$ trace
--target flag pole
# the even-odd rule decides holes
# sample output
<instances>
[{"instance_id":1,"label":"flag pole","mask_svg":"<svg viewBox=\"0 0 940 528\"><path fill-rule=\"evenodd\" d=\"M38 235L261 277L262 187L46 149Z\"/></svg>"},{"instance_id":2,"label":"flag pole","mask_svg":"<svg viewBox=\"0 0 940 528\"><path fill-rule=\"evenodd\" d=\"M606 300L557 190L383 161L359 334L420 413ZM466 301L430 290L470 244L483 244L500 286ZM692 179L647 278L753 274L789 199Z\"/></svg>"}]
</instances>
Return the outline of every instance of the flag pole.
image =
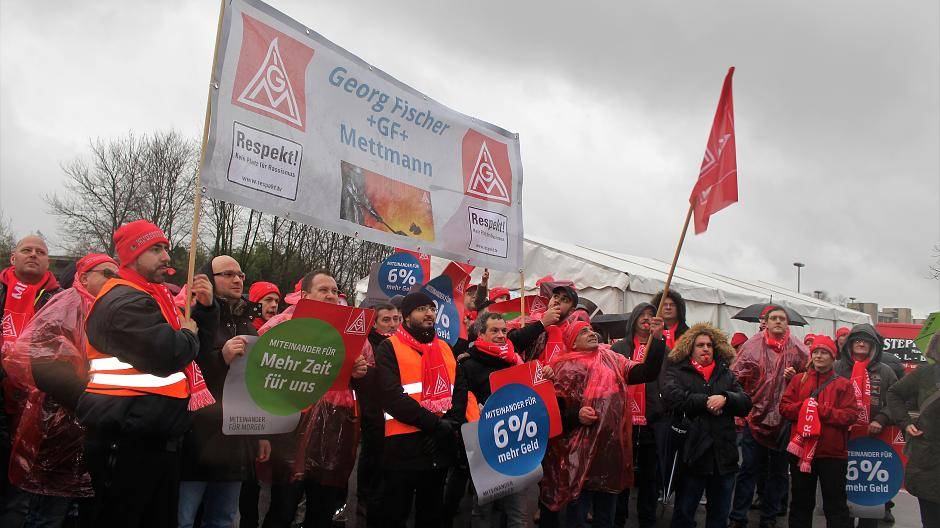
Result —
<instances>
[{"instance_id":1,"label":"flag pole","mask_svg":"<svg viewBox=\"0 0 940 528\"><path fill-rule=\"evenodd\" d=\"M694 204L690 202L689 207L680 236L674 255L670 269L666 280L661 298L656 311L656 318L661 315L663 305L668 294L671 283L678 260L687 232L688 227L694 211ZM647 339L646 349L648 350L652 342L652 333Z\"/></svg>"},{"instance_id":2,"label":"flag pole","mask_svg":"<svg viewBox=\"0 0 940 528\"><path fill-rule=\"evenodd\" d=\"M189 320L191 313L191 303L193 296L192 286L194 277L196 249L201 211L202 192L201 177L201 171L205 161L206 151L211 119L211 103L212 93L214 88L213 77L216 69L219 50L219 44L226 0L220 0L220 4L218 21L213 58L208 89L203 136L200 154L200 163L196 174L194 204L194 210L191 236L188 259L185 312L185 317Z\"/></svg>"},{"instance_id":3,"label":"flag pole","mask_svg":"<svg viewBox=\"0 0 940 528\"><path fill-rule=\"evenodd\" d=\"M521 308L522 326L525 326L526 322L525 294L525 280L524 269L520 269L520 302Z\"/></svg>"}]
</instances>

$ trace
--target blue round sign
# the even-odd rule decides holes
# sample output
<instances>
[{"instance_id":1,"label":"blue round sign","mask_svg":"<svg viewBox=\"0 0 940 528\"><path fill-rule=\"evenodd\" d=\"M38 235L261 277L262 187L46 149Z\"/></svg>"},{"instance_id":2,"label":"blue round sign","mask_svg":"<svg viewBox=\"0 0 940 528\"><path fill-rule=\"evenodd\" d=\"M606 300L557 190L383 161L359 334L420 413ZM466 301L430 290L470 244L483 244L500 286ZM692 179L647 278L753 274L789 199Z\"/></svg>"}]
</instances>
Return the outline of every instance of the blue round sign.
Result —
<instances>
[{"instance_id":1,"label":"blue round sign","mask_svg":"<svg viewBox=\"0 0 940 528\"><path fill-rule=\"evenodd\" d=\"M532 388L521 384L509 384L500 388L487 399L478 424L478 437L484 459L494 470L505 475L518 476L524 475L534 470L540 465L547 450L549 427L548 411L543 401Z\"/></svg>"},{"instance_id":2,"label":"blue round sign","mask_svg":"<svg viewBox=\"0 0 940 528\"><path fill-rule=\"evenodd\" d=\"M381 290L386 296L391 297L398 295L407 295L415 285L424 283L425 279L423 269L417 257L407 253L394 253L385 259L380 266L379 270L378 283Z\"/></svg>"},{"instance_id":3,"label":"blue round sign","mask_svg":"<svg viewBox=\"0 0 940 528\"><path fill-rule=\"evenodd\" d=\"M459 314L453 298L453 284L450 278L444 274L433 279L419 290L431 298L436 307L435 329L438 337L452 346L456 344L461 332L461 323Z\"/></svg>"},{"instance_id":4,"label":"blue round sign","mask_svg":"<svg viewBox=\"0 0 940 528\"><path fill-rule=\"evenodd\" d=\"M852 439L848 444L848 454L846 488L848 501L863 506L879 506L891 500L900 490L903 480L903 467L899 455L890 445L879 439L867 437Z\"/></svg>"}]
</instances>

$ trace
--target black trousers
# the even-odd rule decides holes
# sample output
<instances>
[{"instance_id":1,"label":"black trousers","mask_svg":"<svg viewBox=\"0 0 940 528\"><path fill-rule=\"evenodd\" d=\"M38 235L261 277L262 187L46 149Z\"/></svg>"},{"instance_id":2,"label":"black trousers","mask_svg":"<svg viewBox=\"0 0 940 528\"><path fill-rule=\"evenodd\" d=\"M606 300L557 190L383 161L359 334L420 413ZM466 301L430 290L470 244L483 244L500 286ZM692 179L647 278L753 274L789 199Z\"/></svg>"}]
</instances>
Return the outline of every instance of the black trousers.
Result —
<instances>
[{"instance_id":1,"label":"black trousers","mask_svg":"<svg viewBox=\"0 0 940 528\"><path fill-rule=\"evenodd\" d=\"M288 484L272 484L270 506L263 524L263 528L288 528L292 526L300 499L302 494L306 496L306 506L303 527L308 528L331 528L334 513L344 504L346 496L346 489L323 485L312 479L305 480Z\"/></svg>"},{"instance_id":2,"label":"black trousers","mask_svg":"<svg viewBox=\"0 0 940 528\"><path fill-rule=\"evenodd\" d=\"M404 528L410 514L413 500L415 509L415 517L414 528L440 528L443 516L443 491L447 469L411 470L383 470L381 480L382 498L380 526L384 528Z\"/></svg>"},{"instance_id":3,"label":"black trousers","mask_svg":"<svg viewBox=\"0 0 940 528\"><path fill-rule=\"evenodd\" d=\"M93 525L102 528L155 528L160 527L175 528L178 524L178 507L180 472L179 441L148 442L138 439L105 435L89 431L86 436L85 449L86 464L90 474L95 494L93 518Z\"/></svg>"},{"instance_id":4,"label":"black trousers","mask_svg":"<svg viewBox=\"0 0 940 528\"><path fill-rule=\"evenodd\" d=\"M847 503L846 484L847 459L819 458L812 461L812 471L808 473L800 472L798 458L791 456L791 503L789 513L789 528L811 528L813 513L816 503L817 480L821 490L827 528L850 528L851 524Z\"/></svg>"},{"instance_id":5,"label":"black trousers","mask_svg":"<svg viewBox=\"0 0 940 528\"><path fill-rule=\"evenodd\" d=\"M658 498L659 479L658 464L658 453L656 443L634 443L635 480L634 485L637 490L637 519L639 528L647 528L656 526L656 513ZM614 527L624 527L629 516L629 503L632 489L628 488L621 492L618 496L614 521ZM637 426L633 430L635 434L642 428L650 426Z\"/></svg>"},{"instance_id":6,"label":"black trousers","mask_svg":"<svg viewBox=\"0 0 940 528\"><path fill-rule=\"evenodd\" d=\"M381 444L375 445L364 440L360 446L358 462L356 490L358 506L357 515L364 514L366 528L375 528L379 526L379 509L381 508L380 483L381 474L380 465L382 453ZM360 519L364 518L360 515Z\"/></svg>"},{"instance_id":7,"label":"black trousers","mask_svg":"<svg viewBox=\"0 0 940 528\"><path fill-rule=\"evenodd\" d=\"M252 476L249 480L243 481L239 497L239 514L240 518L239 525L244 528L258 528L259 524L259 513L260 485L256 477Z\"/></svg>"}]
</instances>

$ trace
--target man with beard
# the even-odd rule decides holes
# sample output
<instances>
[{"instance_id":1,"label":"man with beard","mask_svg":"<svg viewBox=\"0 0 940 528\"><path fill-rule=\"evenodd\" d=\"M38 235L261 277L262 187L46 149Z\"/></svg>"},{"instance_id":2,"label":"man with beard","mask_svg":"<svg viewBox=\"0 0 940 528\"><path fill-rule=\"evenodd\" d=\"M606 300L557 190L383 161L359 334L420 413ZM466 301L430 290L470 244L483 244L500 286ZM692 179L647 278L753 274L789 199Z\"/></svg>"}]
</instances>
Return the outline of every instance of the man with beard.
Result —
<instances>
[{"instance_id":1,"label":"man with beard","mask_svg":"<svg viewBox=\"0 0 940 528\"><path fill-rule=\"evenodd\" d=\"M259 304L260 317L255 317L252 321L252 325L256 331L262 327L265 323L278 313L279 306L281 295L277 286L269 282L259 281L252 284L249 290L249 302Z\"/></svg>"},{"instance_id":2,"label":"man with beard","mask_svg":"<svg viewBox=\"0 0 940 528\"><path fill-rule=\"evenodd\" d=\"M302 412L300 422L295 432L272 436L272 482L270 507L263 524L264 528L289 528L293 523L301 493L306 495L305 527L316 528L330 527L335 513L344 503L348 480L354 464L359 432L358 423L355 419L355 402L353 391L367 372L368 363L373 359L366 354L372 350L366 347L355 361L349 388L329 391L315 404ZM328 270L320 269L307 273L300 282L301 298L339 305L339 290L335 279ZM259 335L292 318L296 306L292 306L271 319L259 330Z\"/></svg>"},{"instance_id":3,"label":"man with beard","mask_svg":"<svg viewBox=\"0 0 940 528\"><path fill-rule=\"evenodd\" d=\"M779 410L779 404L788 381L797 373L805 371L809 355L804 345L790 334L788 313L782 307L773 306L765 310L766 329L750 338L741 348L740 354L732 366L732 371L753 403L742 434L742 467L737 479L730 521L731 528L746 528L747 514L753 499L757 477L767 464L767 479L761 499L761 528L774 527L781 507L782 498L788 487L788 458L783 446L789 439L781 439L782 420Z\"/></svg>"},{"instance_id":4,"label":"man with beard","mask_svg":"<svg viewBox=\"0 0 940 528\"><path fill-rule=\"evenodd\" d=\"M109 280L102 288L86 321L90 379L78 401L76 413L86 430L85 454L95 493L96 515L93 525L102 527L177 526L181 438L191 425L191 413L214 402L196 362L202 344L214 337L219 316L209 279L202 274L194 278L192 291L197 301L190 319L183 318L163 283L169 269L168 240L160 229L143 219L120 227L113 236L121 267L118 279Z\"/></svg>"},{"instance_id":5,"label":"man with beard","mask_svg":"<svg viewBox=\"0 0 940 528\"><path fill-rule=\"evenodd\" d=\"M86 343L84 323L95 297L110 276L116 276L118 264L105 254L89 254L78 261L72 287L58 294L35 315L4 359L4 367L8 375L20 386L28 387L28 396L13 443L10 481L19 489L27 493L29 500L25 526L62 525L72 504L78 501L82 520L89 514L90 498L93 494L90 477L85 466L82 447L84 432L73 413L76 402L84 387L87 370ZM2 525L19 525L22 521L4 517Z\"/></svg>"},{"instance_id":6,"label":"man with beard","mask_svg":"<svg viewBox=\"0 0 940 528\"><path fill-rule=\"evenodd\" d=\"M412 292L403 299L400 308L404 322L396 333L380 344L376 351L376 366L380 399L385 412L385 434L381 465L382 495L381 525L393 528L403 528L411 511L412 501L415 506L415 528L440 527L443 515L443 490L447 468L455 464L458 426L467 419L475 419L480 415L476 403L462 398L467 392L465 379L456 377L456 361L450 347L435 335L436 304L422 292Z\"/></svg>"},{"instance_id":7,"label":"man with beard","mask_svg":"<svg viewBox=\"0 0 940 528\"><path fill-rule=\"evenodd\" d=\"M220 307L218 326L211 348L202 352L197 359L206 383L216 402L194 413L192 429L184 437L181 456L183 460L180 491L179 524L181 528L191 528L201 506L203 526L228 526L233 523L238 509L240 491L243 482L254 476L255 456L260 461L266 461L270 452L270 443L266 440L257 440L250 436L222 434L222 393L229 366L233 360L245 354L246 342L240 336L257 336L248 303L242 298L245 276L236 260L227 254L212 258L202 269L201 273L211 278L214 294Z\"/></svg>"},{"instance_id":8,"label":"man with beard","mask_svg":"<svg viewBox=\"0 0 940 528\"><path fill-rule=\"evenodd\" d=\"M628 390L631 396L633 426L634 458L637 469L637 507L638 527L643 528L655 526L658 494L657 462L658 458L657 437L666 433L660 425L665 417L665 410L660 392L660 383L658 378L642 385L631 385ZM614 351L637 363L644 363L647 353L646 347L650 337L651 324L655 316L655 306L648 303L639 303L630 314L624 339L612 346ZM616 524L621 527L628 516L630 489L626 488L617 501ZM667 297L666 304L670 305L669 313L673 321L673 336L679 330L685 331L684 322L679 323L677 306L672 297ZM666 339L652 341L652 347L657 347L656 354L665 354Z\"/></svg>"},{"instance_id":9,"label":"man with beard","mask_svg":"<svg viewBox=\"0 0 940 528\"><path fill-rule=\"evenodd\" d=\"M515 334L532 332L538 335L531 345L519 349L520 354L526 362L537 358L542 364L548 364L554 355L564 351L563 334L568 325L575 320L589 320L586 313L582 310L576 310L578 302L578 296L574 287L570 285L558 285L553 288L548 307L545 312L533 314L537 321L522 328L510 332L509 339L518 340Z\"/></svg>"}]
</instances>

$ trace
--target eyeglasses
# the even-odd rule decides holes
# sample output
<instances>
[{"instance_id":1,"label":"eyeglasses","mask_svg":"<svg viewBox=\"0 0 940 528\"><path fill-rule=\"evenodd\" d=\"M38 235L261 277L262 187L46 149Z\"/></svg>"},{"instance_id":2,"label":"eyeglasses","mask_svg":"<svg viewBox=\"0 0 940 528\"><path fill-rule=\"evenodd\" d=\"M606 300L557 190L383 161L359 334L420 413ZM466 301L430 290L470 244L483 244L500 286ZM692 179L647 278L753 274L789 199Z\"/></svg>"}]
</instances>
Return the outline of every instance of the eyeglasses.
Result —
<instances>
[{"instance_id":1,"label":"eyeglasses","mask_svg":"<svg viewBox=\"0 0 940 528\"><path fill-rule=\"evenodd\" d=\"M221 276L225 278L230 280L236 277L242 280L246 279L246 275L242 272L237 272L228 270L223 272L213 273L213 276Z\"/></svg>"},{"instance_id":2,"label":"eyeglasses","mask_svg":"<svg viewBox=\"0 0 940 528\"><path fill-rule=\"evenodd\" d=\"M106 278L111 279L120 277L115 271L105 268L107 269L93 270L89 270L84 273L99 273Z\"/></svg>"}]
</instances>

